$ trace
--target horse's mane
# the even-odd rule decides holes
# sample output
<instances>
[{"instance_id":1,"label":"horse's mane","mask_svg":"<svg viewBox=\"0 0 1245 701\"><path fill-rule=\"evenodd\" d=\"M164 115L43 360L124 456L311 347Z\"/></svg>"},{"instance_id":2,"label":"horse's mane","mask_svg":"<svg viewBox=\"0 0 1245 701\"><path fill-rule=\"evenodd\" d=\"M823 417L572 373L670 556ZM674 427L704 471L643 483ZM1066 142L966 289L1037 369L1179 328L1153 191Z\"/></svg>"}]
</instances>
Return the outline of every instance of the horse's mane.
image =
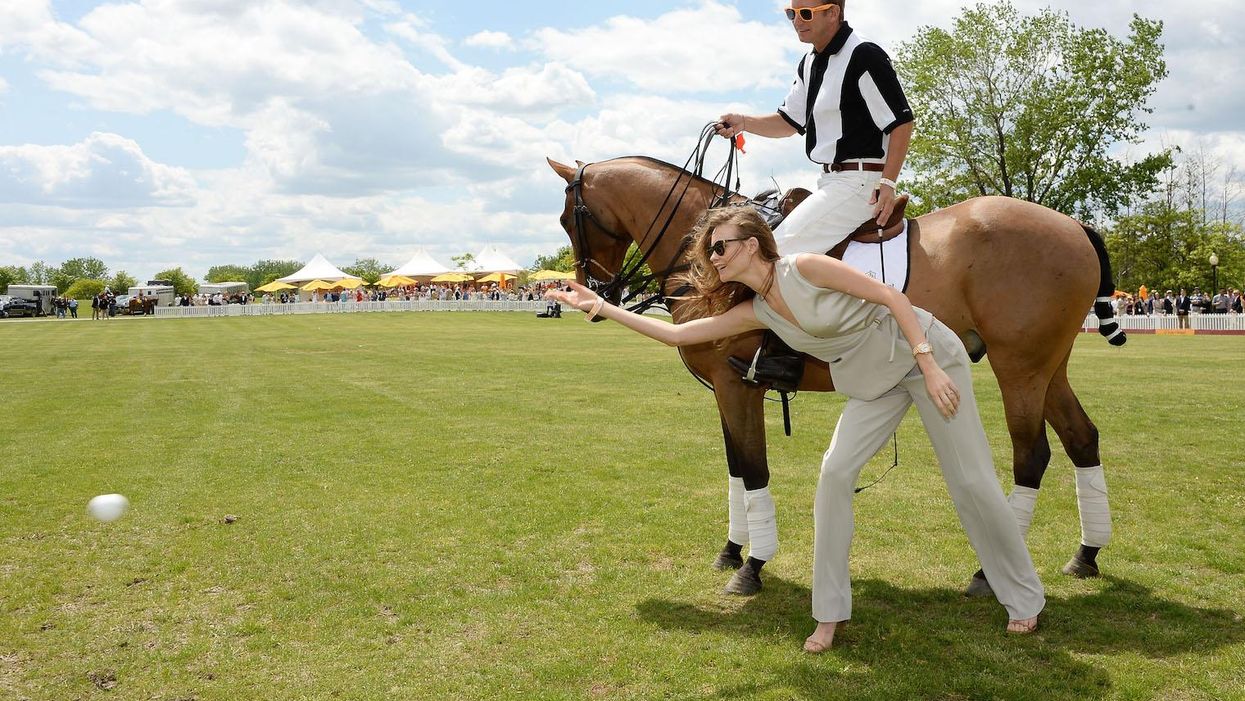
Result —
<instances>
[{"instance_id":1,"label":"horse's mane","mask_svg":"<svg viewBox=\"0 0 1245 701\"><path fill-rule=\"evenodd\" d=\"M621 160L637 160L646 161L667 170L673 171L691 177L693 182L712 188L718 188L722 187L721 185L701 176L694 174L679 166L661 160L653 157L640 155L625 156L617 157L597 162L597 166Z\"/></svg>"}]
</instances>

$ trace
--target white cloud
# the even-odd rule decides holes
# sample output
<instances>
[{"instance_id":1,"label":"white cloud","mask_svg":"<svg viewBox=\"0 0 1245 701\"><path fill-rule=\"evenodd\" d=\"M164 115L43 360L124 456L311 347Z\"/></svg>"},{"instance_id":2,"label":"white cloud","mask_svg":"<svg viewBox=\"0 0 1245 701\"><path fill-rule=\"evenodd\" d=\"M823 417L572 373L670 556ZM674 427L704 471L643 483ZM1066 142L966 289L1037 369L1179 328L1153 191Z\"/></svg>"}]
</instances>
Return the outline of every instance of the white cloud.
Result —
<instances>
[{"instance_id":1,"label":"white cloud","mask_svg":"<svg viewBox=\"0 0 1245 701\"><path fill-rule=\"evenodd\" d=\"M97 109L140 114L162 109L179 113L198 124L239 126L273 97L302 98L331 96L338 100L384 92L417 89L420 76L396 47L372 43L349 20L304 6L275 3L229 5L152 2L148 4L103 5L81 19L80 28L90 36L90 43L47 60L50 67L41 73L52 87L82 97Z\"/></svg>"},{"instance_id":2,"label":"white cloud","mask_svg":"<svg viewBox=\"0 0 1245 701\"><path fill-rule=\"evenodd\" d=\"M440 96L446 103L489 107L503 114L525 112L548 117L566 107L583 107L591 105L595 99L595 92L582 74L559 63L548 63L541 66L528 66L509 68L499 75L480 69L469 69L436 80Z\"/></svg>"},{"instance_id":3,"label":"white cloud","mask_svg":"<svg viewBox=\"0 0 1245 701\"><path fill-rule=\"evenodd\" d=\"M391 23L385 26L386 31L429 53L446 66L455 71L463 70L467 66L451 54L447 47L448 43L443 37L426 30L424 22L415 16L409 16L402 21Z\"/></svg>"},{"instance_id":4,"label":"white cloud","mask_svg":"<svg viewBox=\"0 0 1245 701\"><path fill-rule=\"evenodd\" d=\"M195 192L195 181L185 170L156 163L146 157L136 142L114 134L93 133L81 143L70 146L0 146L0 202L86 207L120 208L159 205L186 205L192 202Z\"/></svg>"},{"instance_id":5,"label":"white cloud","mask_svg":"<svg viewBox=\"0 0 1245 701\"><path fill-rule=\"evenodd\" d=\"M503 50L515 49L515 43L511 36L505 32L493 31L481 31L464 39L463 44L467 46Z\"/></svg>"},{"instance_id":6,"label":"white cloud","mask_svg":"<svg viewBox=\"0 0 1245 701\"><path fill-rule=\"evenodd\" d=\"M645 91L674 94L705 91L722 92L759 87L781 88L789 83L794 71L793 57L801 53L789 30L777 25L743 21L737 8L710 0L704 0L698 7L671 11L652 20L623 16L612 17L602 26L564 30L547 27L536 32L526 46L588 75L622 81Z\"/></svg>"}]
</instances>

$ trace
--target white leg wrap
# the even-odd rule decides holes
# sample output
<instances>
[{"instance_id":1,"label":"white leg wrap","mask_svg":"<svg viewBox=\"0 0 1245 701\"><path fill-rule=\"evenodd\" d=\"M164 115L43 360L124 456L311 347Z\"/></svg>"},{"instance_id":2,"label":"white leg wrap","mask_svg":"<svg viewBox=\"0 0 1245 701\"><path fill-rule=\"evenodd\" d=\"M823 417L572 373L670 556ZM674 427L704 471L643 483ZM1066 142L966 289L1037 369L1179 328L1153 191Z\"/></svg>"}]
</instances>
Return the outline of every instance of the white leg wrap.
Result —
<instances>
[{"instance_id":1,"label":"white leg wrap","mask_svg":"<svg viewBox=\"0 0 1245 701\"><path fill-rule=\"evenodd\" d=\"M1076 487L1082 534L1082 544L1091 547L1104 547L1109 543L1112 531L1111 521L1105 477L1101 466L1085 468L1075 468Z\"/></svg>"},{"instance_id":2,"label":"white leg wrap","mask_svg":"<svg viewBox=\"0 0 1245 701\"><path fill-rule=\"evenodd\" d=\"M1016 519L1023 540L1027 537L1033 517L1039 490L1018 485L1015 485L1012 492L1007 498Z\"/></svg>"},{"instance_id":3,"label":"white leg wrap","mask_svg":"<svg viewBox=\"0 0 1245 701\"><path fill-rule=\"evenodd\" d=\"M745 491L745 499L747 522L751 544L749 556L762 561L769 561L778 551L778 542L775 505L767 487L761 489Z\"/></svg>"},{"instance_id":4,"label":"white leg wrap","mask_svg":"<svg viewBox=\"0 0 1245 701\"><path fill-rule=\"evenodd\" d=\"M728 541L745 546L749 541L748 521L746 513L745 496L745 487L742 478L728 477Z\"/></svg>"}]
</instances>

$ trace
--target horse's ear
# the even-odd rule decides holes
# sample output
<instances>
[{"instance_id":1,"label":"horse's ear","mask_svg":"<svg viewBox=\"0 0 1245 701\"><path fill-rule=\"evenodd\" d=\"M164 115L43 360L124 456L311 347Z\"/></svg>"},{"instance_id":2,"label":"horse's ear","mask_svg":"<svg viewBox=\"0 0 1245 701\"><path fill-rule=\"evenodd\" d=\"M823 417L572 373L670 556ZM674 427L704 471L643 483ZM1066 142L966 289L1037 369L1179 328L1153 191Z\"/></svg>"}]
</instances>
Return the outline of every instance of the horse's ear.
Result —
<instances>
[{"instance_id":1,"label":"horse's ear","mask_svg":"<svg viewBox=\"0 0 1245 701\"><path fill-rule=\"evenodd\" d=\"M576 159L576 162L577 166L581 168L585 166L585 162Z\"/></svg>"},{"instance_id":2,"label":"horse's ear","mask_svg":"<svg viewBox=\"0 0 1245 701\"><path fill-rule=\"evenodd\" d=\"M570 183L574 178L576 172L576 168L555 161L547 157L547 162L554 171L567 182Z\"/></svg>"}]
</instances>

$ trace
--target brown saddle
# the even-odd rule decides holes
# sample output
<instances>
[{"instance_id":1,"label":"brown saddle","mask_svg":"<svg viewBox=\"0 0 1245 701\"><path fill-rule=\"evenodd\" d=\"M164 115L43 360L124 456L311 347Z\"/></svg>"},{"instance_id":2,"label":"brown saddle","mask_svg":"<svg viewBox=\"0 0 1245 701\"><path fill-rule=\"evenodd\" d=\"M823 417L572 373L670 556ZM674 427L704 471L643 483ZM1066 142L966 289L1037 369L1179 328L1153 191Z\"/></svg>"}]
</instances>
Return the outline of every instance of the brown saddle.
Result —
<instances>
[{"instance_id":1,"label":"brown saddle","mask_svg":"<svg viewBox=\"0 0 1245 701\"><path fill-rule=\"evenodd\" d=\"M889 219L883 227L879 227L874 219L867 220L839 244L826 254L840 260L850 241L879 244L897 237L903 230L904 214L910 198L907 194L896 196L894 208ZM811 194L806 188L793 188L786 193L780 202L780 210L784 218Z\"/></svg>"}]
</instances>

